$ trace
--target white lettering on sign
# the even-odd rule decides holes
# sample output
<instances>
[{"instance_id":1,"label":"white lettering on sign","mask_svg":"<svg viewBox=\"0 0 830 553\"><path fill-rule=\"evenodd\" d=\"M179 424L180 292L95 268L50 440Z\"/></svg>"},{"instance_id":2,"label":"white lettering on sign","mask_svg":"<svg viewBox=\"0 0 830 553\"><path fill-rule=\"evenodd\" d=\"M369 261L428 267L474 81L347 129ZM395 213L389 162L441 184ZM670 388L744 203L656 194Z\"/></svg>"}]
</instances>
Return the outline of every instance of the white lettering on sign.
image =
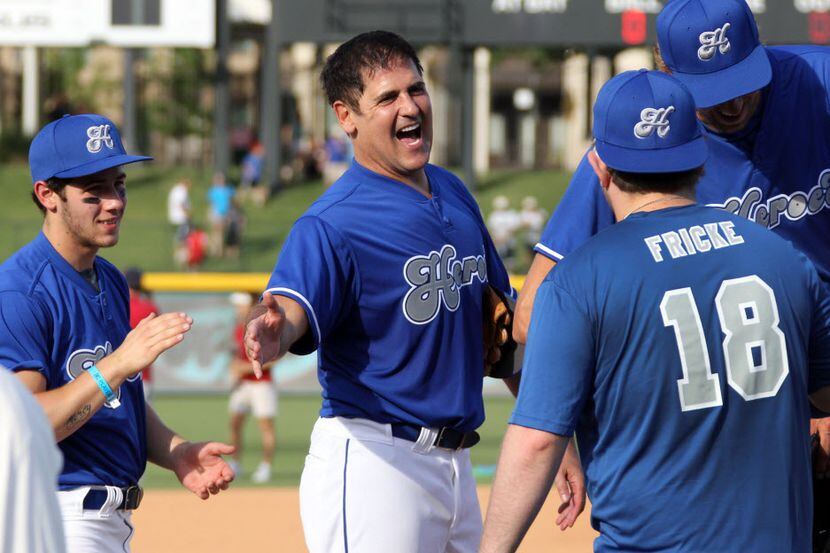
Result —
<instances>
[{"instance_id":1,"label":"white lettering on sign","mask_svg":"<svg viewBox=\"0 0 830 553\"><path fill-rule=\"evenodd\" d=\"M567 9L568 0L492 0L491 8L494 13L527 13L531 14L548 13L564 13Z\"/></svg>"},{"instance_id":2,"label":"white lettering on sign","mask_svg":"<svg viewBox=\"0 0 830 553\"><path fill-rule=\"evenodd\" d=\"M816 11L825 11L830 10L830 0L794 0L794 8L801 13L808 13Z\"/></svg>"},{"instance_id":3,"label":"white lettering on sign","mask_svg":"<svg viewBox=\"0 0 830 553\"><path fill-rule=\"evenodd\" d=\"M658 0L605 0L605 10L609 13L615 14L624 12L630 10L634 10L649 14L656 14L660 12L662 8L662 3Z\"/></svg>"},{"instance_id":4,"label":"white lettering on sign","mask_svg":"<svg viewBox=\"0 0 830 553\"><path fill-rule=\"evenodd\" d=\"M48 28L51 23L51 19L48 13L27 13L23 14L9 13L0 13L0 27L12 27L25 29L40 28Z\"/></svg>"}]
</instances>

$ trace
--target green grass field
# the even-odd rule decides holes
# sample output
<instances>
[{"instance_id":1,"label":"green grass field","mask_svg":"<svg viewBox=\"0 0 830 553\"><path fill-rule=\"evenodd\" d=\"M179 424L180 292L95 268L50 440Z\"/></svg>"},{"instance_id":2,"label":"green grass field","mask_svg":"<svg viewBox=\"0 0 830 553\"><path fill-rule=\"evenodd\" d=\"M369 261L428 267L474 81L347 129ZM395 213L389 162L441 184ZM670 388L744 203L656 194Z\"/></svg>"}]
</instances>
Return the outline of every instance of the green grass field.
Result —
<instances>
[{"instance_id":1,"label":"green grass field","mask_svg":"<svg viewBox=\"0 0 830 553\"><path fill-rule=\"evenodd\" d=\"M211 172L208 168L165 168L152 165L138 164L127 168L129 201L118 246L100 253L119 267L136 266L148 271L175 271L172 257L173 231L166 220L166 200L168 192L177 179L186 176L192 180L191 198L196 223L206 225L206 192L210 184ZM287 186L261 209L249 203L243 206L247 221L239 259L207 259L203 271L270 272L283 241L293 223L324 189L319 180ZM43 219L30 198L30 179L27 167L21 164L0 165L0 188L4 191L0 211L5 230L0 235L0 261L28 242L39 230ZM498 171L483 179L476 194L485 216L489 212L493 197L502 193L510 199L517 209L522 198L529 195L537 197L541 206L550 212L559 200L568 182L568 174L556 171Z\"/></svg>"},{"instance_id":2,"label":"green grass field","mask_svg":"<svg viewBox=\"0 0 830 553\"><path fill-rule=\"evenodd\" d=\"M279 414L277 421L277 449L272 481L267 485L298 486L304 459L308 449L310 433L320 407L320 398L316 395L284 395L280 397ZM192 440L214 440L227 441L229 437L227 405L227 396L186 396L161 396L154 400L154 406L166 424L185 437ZM497 459L502 437L513 403L513 398L486 398L487 419L479 431L483 440L471 450L472 459L479 482L489 482ZM238 486L252 486L249 476L259 461L261 454L259 435L254 421L249 418L246 427L244 442L243 468L247 472L233 485ZM170 488L180 486L173 473L153 465L149 465L141 484L150 488Z\"/></svg>"}]
</instances>

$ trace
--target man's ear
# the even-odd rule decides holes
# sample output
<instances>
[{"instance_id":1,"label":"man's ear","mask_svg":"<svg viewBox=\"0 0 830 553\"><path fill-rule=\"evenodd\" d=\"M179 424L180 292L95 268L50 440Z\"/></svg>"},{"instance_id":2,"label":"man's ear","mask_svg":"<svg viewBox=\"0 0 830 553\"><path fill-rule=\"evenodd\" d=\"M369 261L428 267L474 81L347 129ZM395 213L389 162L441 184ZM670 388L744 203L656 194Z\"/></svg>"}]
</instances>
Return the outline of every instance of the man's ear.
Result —
<instances>
[{"instance_id":1,"label":"man's ear","mask_svg":"<svg viewBox=\"0 0 830 553\"><path fill-rule=\"evenodd\" d=\"M340 100L337 100L331 105L337 117L339 123L348 136L353 137L357 130L353 118L354 109L349 106L344 102Z\"/></svg>"},{"instance_id":2,"label":"man's ear","mask_svg":"<svg viewBox=\"0 0 830 553\"><path fill-rule=\"evenodd\" d=\"M588 160L599 180L601 186L603 190L607 190L610 184L611 177L606 164L602 160L597 153L595 149L592 149L588 154Z\"/></svg>"},{"instance_id":3,"label":"man's ear","mask_svg":"<svg viewBox=\"0 0 830 553\"><path fill-rule=\"evenodd\" d=\"M34 185L34 192L43 207L48 211L54 213L57 209L57 205L61 200L58 193L50 188L45 181L37 181Z\"/></svg>"}]
</instances>

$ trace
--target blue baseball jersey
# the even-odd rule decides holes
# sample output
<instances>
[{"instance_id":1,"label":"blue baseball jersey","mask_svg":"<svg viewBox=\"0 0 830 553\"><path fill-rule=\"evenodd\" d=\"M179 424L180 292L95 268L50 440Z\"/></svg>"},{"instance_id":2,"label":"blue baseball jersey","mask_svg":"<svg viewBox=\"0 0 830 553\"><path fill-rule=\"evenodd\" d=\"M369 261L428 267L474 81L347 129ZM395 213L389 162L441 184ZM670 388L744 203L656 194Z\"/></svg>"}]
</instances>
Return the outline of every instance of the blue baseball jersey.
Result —
<instances>
[{"instance_id":1,"label":"blue baseball jersey","mask_svg":"<svg viewBox=\"0 0 830 553\"><path fill-rule=\"evenodd\" d=\"M757 222L789 240L812 260L824 281L830 280L830 220L827 210L830 206L830 113L828 109L828 89L830 85L830 48L810 46L767 47L773 73L772 81L763 94L763 104L757 115L744 132L731 137L707 133L707 143L710 151L704 174L697 188L697 203L718 207ZM614 222L613 214L604 199L596 177L588 161L584 158L535 249L555 261L570 253L601 229Z\"/></svg>"},{"instance_id":2,"label":"blue baseball jersey","mask_svg":"<svg viewBox=\"0 0 830 553\"><path fill-rule=\"evenodd\" d=\"M295 299L306 311L311 333L291 350L303 354L318 348L318 375L322 388L322 417L366 418L381 423L401 422L430 427L450 426L462 431L474 430L483 422L482 381L483 366L482 301L486 284L511 293L508 275L494 248L474 199L460 180L447 171L431 165L425 166L432 197L428 199L410 186L370 171L355 161L343 176L296 222L287 238L268 285L268 291Z\"/></svg>"},{"instance_id":3,"label":"blue baseball jersey","mask_svg":"<svg viewBox=\"0 0 830 553\"><path fill-rule=\"evenodd\" d=\"M94 263L100 293L96 291L53 247L42 233L0 265L0 365L13 371L36 370L45 378L49 391L69 383L98 361L119 347L129 331L129 296L125 278L112 264L96 256ZM58 444L64 456L64 464L59 480L60 490L87 485L104 485L125 486L137 483L144 471L147 459L145 405L139 374L115 389L121 405L115 409L107 403L76 431Z\"/></svg>"},{"instance_id":4,"label":"blue baseball jersey","mask_svg":"<svg viewBox=\"0 0 830 553\"><path fill-rule=\"evenodd\" d=\"M595 551L641 551L810 553L812 514L808 394L830 383L830 294L805 255L761 226L715 208L688 206L632 215L604 231L556 265L537 291L518 399L510 423L567 436L575 430L592 506L592 524L601 534L595 543Z\"/></svg>"}]
</instances>

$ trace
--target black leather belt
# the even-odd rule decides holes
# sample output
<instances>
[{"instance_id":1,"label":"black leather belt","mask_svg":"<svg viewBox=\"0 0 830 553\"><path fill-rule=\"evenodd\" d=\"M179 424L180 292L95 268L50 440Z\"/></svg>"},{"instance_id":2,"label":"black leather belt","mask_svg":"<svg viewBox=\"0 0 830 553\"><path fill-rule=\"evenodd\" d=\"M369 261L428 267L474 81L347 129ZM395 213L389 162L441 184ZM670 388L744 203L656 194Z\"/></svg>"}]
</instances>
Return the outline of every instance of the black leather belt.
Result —
<instances>
[{"instance_id":1,"label":"black leather belt","mask_svg":"<svg viewBox=\"0 0 830 553\"><path fill-rule=\"evenodd\" d=\"M439 429L435 439L431 445L441 448L453 450L469 448L475 445L480 441L480 436L476 431L464 432L448 427L443 427ZM391 426L393 436L415 442L419 439L422 427L416 425L403 423L392 423Z\"/></svg>"},{"instance_id":2,"label":"black leather belt","mask_svg":"<svg viewBox=\"0 0 830 553\"><path fill-rule=\"evenodd\" d=\"M125 488L121 488L122 494L122 500L115 510L134 510L138 508L143 497L143 489L136 485ZM103 505L107 502L109 495L107 489L90 489L85 497L83 501L83 508L87 510L100 510Z\"/></svg>"}]
</instances>

